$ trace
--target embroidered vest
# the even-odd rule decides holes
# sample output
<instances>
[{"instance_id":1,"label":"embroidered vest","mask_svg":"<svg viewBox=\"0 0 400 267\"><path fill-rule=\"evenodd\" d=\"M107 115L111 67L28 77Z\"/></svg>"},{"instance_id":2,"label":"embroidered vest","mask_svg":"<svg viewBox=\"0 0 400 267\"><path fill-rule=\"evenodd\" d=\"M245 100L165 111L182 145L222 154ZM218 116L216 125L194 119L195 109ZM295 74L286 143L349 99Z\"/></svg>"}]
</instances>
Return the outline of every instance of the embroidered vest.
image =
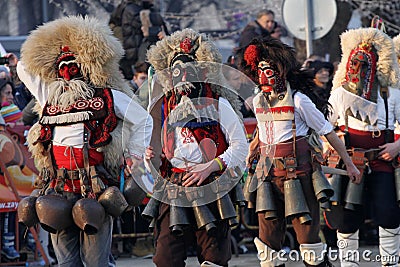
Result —
<instances>
[{"instance_id":1,"label":"embroidered vest","mask_svg":"<svg viewBox=\"0 0 400 267\"><path fill-rule=\"evenodd\" d=\"M115 113L112 93L110 89L105 88L103 89L96 89L93 98L86 100L80 99L65 110L60 110L59 107L51 105L47 102L43 109L42 116L38 122L41 126L40 135L37 142L41 142L46 145L51 141L53 128L56 126L69 125L77 123L84 123L85 127L90 133L89 142L90 147L95 148L107 145L111 142L111 137L110 133L116 128L117 120Z\"/></svg>"},{"instance_id":2,"label":"embroidered vest","mask_svg":"<svg viewBox=\"0 0 400 267\"><path fill-rule=\"evenodd\" d=\"M212 93L210 88L206 86L206 93L205 95L208 99L212 99L208 105L200 107L196 106L197 110L203 118L209 118L210 120L203 122L197 122L193 120L180 123L178 122L171 126L178 126L187 128L192 133L198 144L204 139L207 138L211 139L215 144L217 149L216 156L221 155L228 147L228 145L218 119L218 104L219 95ZM169 125L167 120L165 119L173 112L177 105L173 101L175 97L173 93L170 97L164 97L162 109L163 119L163 151L168 159L173 157L175 143L175 129ZM171 165L164 161L160 169L163 177L171 167ZM207 147L202 148L207 150ZM208 151L202 151L206 153Z\"/></svg>"},{"instance_id":3,"label":"embroidered vest","mask_svg":"<svg viewBox=\"0 0 400 267\"><path fill-rule=\"evenodd\" d=\"M260 92L258 95L255 104L256 117L258 121L264 121L262 122L269 121L290 121L294 120L294 106L292 93L289 86L286 93L282 100L278 100L272 104L268 103L265 97Z\"/></svg>"},{"instance_id":4,"label":"embroidered vest","mask_svg":"<svg viewBox=\"0 0 400 267\"><path fill-rule=\"evenodd\" d=\"M254 107L256 115L258 128L260 132L260 137L263 136L264 142L268 145L275 143L274 134L278 131L273 127L276 127L273 121L287 121L291 123L294 119L294 106L292 93L289 87L288 87L287 91L282 100L276 99L271 105L262 93L257 94L254 100Z\"/></svg>"}]
</instances>

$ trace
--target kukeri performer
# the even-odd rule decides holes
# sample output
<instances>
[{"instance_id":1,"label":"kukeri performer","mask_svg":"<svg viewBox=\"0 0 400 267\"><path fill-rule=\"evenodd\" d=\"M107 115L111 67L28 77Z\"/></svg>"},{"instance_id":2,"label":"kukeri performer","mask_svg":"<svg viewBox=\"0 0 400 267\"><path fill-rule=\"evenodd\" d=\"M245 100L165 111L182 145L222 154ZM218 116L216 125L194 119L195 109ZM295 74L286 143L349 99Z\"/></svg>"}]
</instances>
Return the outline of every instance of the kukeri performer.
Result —
<instances>
[{"instance_id":1,"label":"kukeri performer","mask_svg":"<svg viewBox=\"0 0 400 267\"><path fill-rule=\"evenodd\" d=\"M248 146L239 115L238 97L220 84L212 83L218 81L222 74L220 70L221 56L216 47L206 36L191 29L184 29L164 38L148 51L148 60L155 69L154 79L161 85L163 92L159 102L151 112L155 121L154 130L161 129L162 149L163 158L161 167L155 166L162 176L161 181L169 181L164 188L165 198L158 197L158 204L154 205L158 189L156 184L153 197L142 215L151 216L155 225L156 250L153 260L156 265L162 267L184 267L187 256L186 247L192 242L196 243L198 261L203 266L227 266L231 256L230 226L235 224L236 214L228 190L240 189L231 182L241 177L241 164L243 169ZM146 159L158 159L157 146L147 148ZM156 212L151 212L152 205ZM158 136L153 133L153 138Z\"/></svg>"},{"instance_id":2,"label":"kukeri performer","mask_svg":"<svg viewBox=\"0 0 400 267\"><path fill-rule=\"evenodd\" d=\"M112 225L112 216L118 216L129 206L117 187L118 183L117 179L123 158L132 163L132 169L142 160L145 150L150 141L152 128L152 118L132 97L129 86L123 79L118 70L118 63L124 52L121 44L113 35L107 25L94 18L75 16L70 16L44 24L30 34L22 47L21 60L17 65L18 75L36 99L41 108L41 115L38 123L33 126L29 133L29 146L37 163L41 168L40 181L37 182L43 196L34 199L38 218L43 228L51 232L52 241L59 266L101 266L108 267L111 253ZM30 221L26 212L29 224L35 222Z\"/></svg>"},{"instance_id":3,"label":"kukeri performer","mask_svg":"<svg viewBox=\"0 0 400 267\"><path fill-rule=\"evenodd\" d=\"M394 171L393 162L400 150L400 141L394 142L393 132L396 122L400 117L400 92L398 88L399 76L399 69L393 43L390 37L377 28L361 28L344 32L341 36L342 58L333 81L333 88L329 102L332 106L331 122L338 125L343 133L346 145L358 162L359 167L363 173L361 183L357 185L348 181L346 177L335 176L338 194L337 205L332 205L331 211L326 213L327 222L332 228L337 229L338 242L345 243L345 247L340 249L341 266L349 267L361 265L350 251L356 251L359 247L359 228L364 222L366 210L370 211L370 215L375 224L379 226L379 248L382 266L397 266L398 260L400 226L400 210L397 202L395 181L396 177Z\"/></svg>"},{"instance_id":4,"label":"kukeri performer","mask_svg":"<svg viewBox=\"0 0 400 267\"><path fill-rule=\"evenodd\" d=\"M309 142L309 133L315 130L318 143L318 135L325 136L331 145L336 148L344 160L348 174L353 180L359 179L359 172L352 162L346 151L344 146L333 130L332 126L324 117L307 95L311 93L311 89L313 85L313 77L305 72L300 71L300 64L296 61L295 52L292 48L275 39L254 39L249 45L239 51L241 62L240 67L252 80L258 84L260 91L255 97L253 103L258 125L258 136L251 143L247 164L251 165L256 154L260 154L255 174L249 183L258 185L255 200L259 223L259 235L254 241L256 245L261 266L284 266L284 262L279 259L278 253L282 247L286 230L286 220L290 219L296 233L305 266L331 266L324 254L326 247L321 241L319 236L320 224L319 201L326 201L330 194L324 192L331 192L329 185L322 188L318 187L316 181L327 182L316 159L318 155ZM245 194L255 189L250 186L245 185ZM319 193L326 194L322 199Z\"/></svg>"}]
</instances>

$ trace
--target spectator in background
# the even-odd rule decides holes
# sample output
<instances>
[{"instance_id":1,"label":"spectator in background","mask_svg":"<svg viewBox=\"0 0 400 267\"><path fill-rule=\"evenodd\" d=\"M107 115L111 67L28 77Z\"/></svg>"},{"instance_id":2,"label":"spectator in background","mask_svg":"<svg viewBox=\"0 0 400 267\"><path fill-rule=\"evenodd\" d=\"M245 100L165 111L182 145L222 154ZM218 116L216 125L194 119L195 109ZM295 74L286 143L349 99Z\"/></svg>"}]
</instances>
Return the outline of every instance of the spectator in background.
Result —
<instances>
[{"instance_id":1,"label":"spectator in background","mask_svg":"<svg viewBox=\"0 0 400 267\"><path fill-rule=\"evenodd\" d=\"M133 77L129 83L134 93L138 96L140 104L146 109L148 102L148 87L145 83L148 77L148 71L150 64L146 62L137 62L133 67ZM125 212L121 216L121 230L123 234L144 233L148 233L149 222L140 216L141 211L145 208L145 205L141 205ZM123 253L143 258L150 257L154 254L153 239L151 238L132 238L123 238Z\"/></svg>"},{"instance_id":2,"label":"spectator in background","mask_svg":"<svg viewBox=\"0 0 400 267\"><path fill-rule=\"evenodd\" d=\"M275 15L273 11L264 9L257 13L256 20L251 22L245 27L240 36L239 43L239 47L243 47L248 45L254 37L266 37L270 35L274 28L275 24Z\"/></svg>"},{"instance_id":3,"label":"spectator in background","mask_svg":"<svg viewBox=\"0 0 400 267\"><path fill-rule=\"evenodd\" d=\"M20 110L23 110L28 103L32 98L32 96L25 86L20 80L16 72L15 66L12 64L7 64L4 66L0 66L0 78L4 76L5 75L10 78L14 86L13 88L14 104L17 105ZM9 59L7 60L12 60L17 59L16 55L11 53L6 53L8 54L3 55ZM4 72L4 74L1 73Z\"/></svg>"},{"instance_id":4,"label":"spectator in background","mask_svg":"<svg viewBox=\"0 0 400 267\"><path fill-rule=\"evenodd\" d=\"M16 67L18 60L17 56L13 53L9 53L5 55L9 61L8 68L4 67L5 66L0 66L0 79L4 75L11 78L13 82L14 86L12 92L13 90L13 101L18 107L18 108L22 110L22 121L24 125L32 126L36 122L38 118L38 113L34 111L34 108L36 101L31 94L26 88L26 87L20 80L16 72ZM7 70L10 69L11 73ZM15 82L17 82L17 86Z\"/></svg>"},{"instance_id":5,"label":"spectator in background","mask_svg":"<svg viewBox=\"0 0 400 267\"><path fill-rule=\"evenodd\" d=\"M249 85L249 81L245 75L237 69L237 65L235 63L234 56L230 56L225 64L225 65L230 67L225 67L223 72L228 84L230 89L232 89L239 95L239 99L242 103L241 110L243 117L254 117L254 114L251 109L251 101L247 99L253 98L253 91L250 89L254 89Z\"/></svg>"},{"instance_id":6,"label":"spectator in background","mask_svg":"<svg viewBox=\"0 0 400 267\"><path fill-rule=\"evenodd\" d=\"M275 21L275 26L270 35L271 35L271 37L281 40L281 37L286 37L287 35L287 30L280 24L276 22Z\"/></svg>"},{"instance_id":7,"label":"spectator in background","mask_svg":"<svg viewBox=\"0 0 400 267\"><path fill-rule=\"evenodd\" d=\"M1 78L0 81L0 85L1 107L1 114L7 126L13 127L18 124L22 125L22 113L18 106L14 104L14 98L13 94L14 86L12 82L11 82L9 78Z\"/></svg>"},{"instance_id":8,"label":"spectator in background","mask_svg":"<svg viewBox=\"0 0 400 267\"><path fill-rule=\"evenodd\" d=\"M5 103L6 102L10 103L14 103L14 97L12 93L14 86L12 82L11 82L9 78L0 78L0 96L1 104Z\"/></svg>"},{"instance_id":9,"label":"spectator in background","mask_svg":"<svg viewBox=\"0 0 400 267\"><path fill-rule=\"evenodd\" d=\"M309 62L308 67L314 77L313 82L314 80L315 86L310 88L312 92L308 95L312 101L316 106L316 108L324 114L325 118L327 118L329 114L329 106L328 101L332 85L333 64L329 62L316 60Z\"/></svg>"},{"instance_id":10,"label":"spectator in background","mask_svg":"<svg viewBox=\"0 0 400 267\"><path fill-rule=\"evenodd\" d=\"M10 75L9 70L5 67L6 66L0 65L0 78L10 78Z\"/></svg>"},{"instance_id":11,"label":"spectator in background","mask_svg":"<svg viewBox=\"0 0 400 267\"><path fill-rule=\"evenodd\" d=\"M11 81L7 78L0 78L0 93L1 115L2 119L1 120L2 128L7 125L12 124L18 121L22 116L21 112L15 104L13 104L13 99L12 90L14 86ZM2 241L1 254L5 256L9 260L14 260L20 257L19 253L15 248L15 220L16 212L7 212L2 215L0 220L2 223L2 231L1 233L2 237Z\"/></svg>"},{"instance_id":12,"label":"spectator in background","mask_svg":"<svg viewBox=\"0 0 400 267\"><path fill-rule=\"evenodd\" d=\"M329 93L331 89L332 85L332 78L334 67L332 63L323 61L316 60L311 62L310 61L309 68L313 71L314 75L314 81L316 85L317 86L321 88L322 88Z\"/></svg>"},{"instance_id":13,"label":"spectator in background","mask_svg":"<svg viewBox=\"0 0 400 267\"><path fill-rule=\"evenodd\" d=\"M148 72L147 74L150 65L146 62L137 62L133 67L133 77L131 81L130 80L130 85L133 90L133 91L136 95L138 92L138 90L147 79L148 77Z\"/></svg>"},{"instance_id":14,"label":"spectator in background","mask_svg":"<svg viewBox=\"0 0 400 267\"><path fill-rule=\"evenodd\" d=\"M311 62L317 60L321 61L325 61L325 58L319 55L315 54L311 54L303 63L302 68L304 68L308 69Z\"/></svg>"},{"instance_id":15,"label":"spectator in background","mask_svg":"<svg viewBox=\"0 0 400 267\"><path fill-rule=\"evenodd\" d=\"M133 73L131 66L140 61L145 61L146 52L150 45L154 44L168 34L167 27L160 14L153 9L153 0L124 0L121 4L123 8L119 8L120 14L112 14L114 15L110 20L114 26L115 25L121 24L122 40L123 46L125 50L125 57L120 62L120 66L125 77L128 80L132 79ZM114 31L118 31L116 28Z\"/></svg>"}]
</instances>

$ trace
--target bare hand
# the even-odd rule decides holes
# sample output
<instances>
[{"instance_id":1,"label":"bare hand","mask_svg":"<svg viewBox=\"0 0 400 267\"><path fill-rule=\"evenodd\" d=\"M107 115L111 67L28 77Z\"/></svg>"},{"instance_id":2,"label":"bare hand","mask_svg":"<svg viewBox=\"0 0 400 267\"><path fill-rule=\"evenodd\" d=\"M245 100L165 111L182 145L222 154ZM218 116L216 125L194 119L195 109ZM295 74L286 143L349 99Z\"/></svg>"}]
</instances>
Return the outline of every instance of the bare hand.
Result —
<instances>
[{"instance_id":1,"label":"bare hand","mask_svg":"<svg viewBox=\"0 0 400 267\"><path fill-rule=\"evenodd\" d=\"M196 183L197 186L199 186L209 177L212 172L219 170L219 168L218 163L217 163L213 160L211 161L203 164L199 164L195 166L189 168L189 172L181 179L184 181L181 186L185 186L188 187Z\"/></svg>"},{"instance_id":2,"label":"bare hand","mask_svg":"<svg viewBox=\"0 0 400 267\"><path fill-rule=\"evenodd\" d=\"M155 156L154 151L152 146L148 146L146 149L145 154L145 160L150 160Z\"/></svg>"},{"instance_id":3,"label":"bare hand","mask_svg":"<svg viewBox=\"0 0 400 267\"><path fill-rule=\"evenodd\" d=\"M160 31L157 35L159 39L159 40L163 39L166 35L164 31L162 31L164 30Z\"/></svg>"},{"instance_id":4,"label":"bare hand","mask_svg":"<svg viewBox=\"0 0 400 267\"><path fill-rule=\"evenodd\" d=\"M12 53L8 53L4 56L7 58L8 58L9 62L8 66L13 67L15 67L17 65L18 61L18 59L16 55Z\"/></svg>"},{"instance_id":5,"label":"bare hand","mask_svg":"<svg viewBox=\"0 0 400 267\"><path fill-rule=\"evenodd\" d=\"M347 172L349 178L353 183L358 184L360 183L362 178L361 175L360 171L357 169L355 165L351 162L350 164L346 164L346 168Z\"/></svg>"},{"instance_id":6,"label":"bare hand","mask_svg":"<svg viewBox=\"0 0 400 267\"><path fill-rule=\"evenodd\" d=\"M126 163L127 165L125 171L125 175L129 175L128 174L135 176L134 174L139 174L137 173L142 172L143 168L140 168L143 162L143 159L139 159L134 157L129 157L127 158L126 159Z\"/></svg>"},{"instance_id":7,"label":"bare hand","mask_svg":"<svg viewBox=\"0 0 400 267\"><path fill-rule=\"evenodd\" d=\"M395 143L388 143L378 147L381 149L382 149L379 154L379 158L384 160L387 161L391 161L397 156L399 152L399 148L397 142L393 142Z\"/></svg>"}]
</instances>

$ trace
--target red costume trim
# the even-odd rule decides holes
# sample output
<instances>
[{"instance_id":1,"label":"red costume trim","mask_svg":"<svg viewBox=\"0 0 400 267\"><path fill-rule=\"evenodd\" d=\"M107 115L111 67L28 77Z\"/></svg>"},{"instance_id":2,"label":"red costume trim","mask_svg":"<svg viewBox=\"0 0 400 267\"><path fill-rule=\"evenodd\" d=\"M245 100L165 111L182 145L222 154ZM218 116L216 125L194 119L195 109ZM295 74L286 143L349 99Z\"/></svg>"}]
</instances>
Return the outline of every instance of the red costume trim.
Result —
<instances>
[{"instance_id":1,"label":"red costume trim","mask_svg":"<svg viewBox=\"0 0 400 267\"><path fill-rule=\"evenodd\" d=\"M259 114L276 113L276 114L285 113L294 113L294 106L281 106L281 107L263 108L256 108L256 113Z\"/></svg>"},{"instance_id":2,"label":"red costume trim","mask_svg":"<svg viewBox=\"0 0 400 267\"><path fill-rule=\"evenodd\" d=\"M382 130L379 137L372 137L373 131L364 131L348 128L348 134L349 146L354 148L369 149L377 148L380 146L385 144L385 131L389 131L389 142L394 142L394 134L392 130ZM394 170L391 163L380 159L370 160L369 165L372 171L379 171L392 173ZM343 131L346 129L343 125L339 128Z\"/></svg>"},{"instance_id":3,"label":"red costume trim","mask_svg":"<svg viewBox=\"0 0 400 267\"><path fill-rule=\"evenodd\" d=\"M79 148L63 146L57 146L53 145L52 148L54 159L57 168L65 168L68 170L74 170L78 168L84 168L83 148ZM99 152L95 149L89 149L89 162L90 166L102 164L104 160L104 156L102 152Z\"/></svg>"},{"instance_id":4,"label":"red costume trim","mask_svg":"<svg viewBox=\"0 0 400 267\"><path fill-rule=\"evenodd\" d=\"M90 132L89 145L95 148L107 145L111 142L111 137L110 133L117 127L117 118L115 114L112 94L111 89L105 88L103 89L97 89L93 98L89 100L78 100L65 111L61 111L56 107L52 107L47 102L43 110L43 116L54 116L64 114L69 114L73 115L74 112L82 111L82 105L84 105L86 110L91 111L91 118L86 121L75 121L67 123L48 124L40 123L42 126L40 132L40 136L37 141L46 143L51 141L53 128L57 125L68 125L82 122L89 131Z\"/></svg>"}]
</instances>

